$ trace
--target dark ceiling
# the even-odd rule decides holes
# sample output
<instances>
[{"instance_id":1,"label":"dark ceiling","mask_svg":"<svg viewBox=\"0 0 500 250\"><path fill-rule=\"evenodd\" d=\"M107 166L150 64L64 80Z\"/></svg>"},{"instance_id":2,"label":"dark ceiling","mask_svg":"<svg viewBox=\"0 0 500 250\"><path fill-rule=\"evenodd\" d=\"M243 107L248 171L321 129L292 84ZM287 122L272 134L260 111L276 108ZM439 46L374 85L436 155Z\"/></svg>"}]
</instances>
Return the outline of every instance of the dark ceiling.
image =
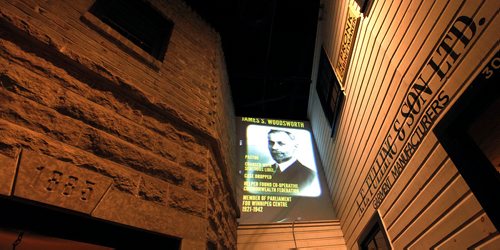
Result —
<instances>
[{"instance_id":1,"label":"dark ceiling","mask_svg":"<svg viewBox=\"0 0 500 250\"><path fill-rule=\"evenodd\" d=\"M319 0L186 0L188 4L215 28L221 35L235 107L236 115L241 116L306 120L308 99L318 12Z\"/></svg>"}]
</instances>

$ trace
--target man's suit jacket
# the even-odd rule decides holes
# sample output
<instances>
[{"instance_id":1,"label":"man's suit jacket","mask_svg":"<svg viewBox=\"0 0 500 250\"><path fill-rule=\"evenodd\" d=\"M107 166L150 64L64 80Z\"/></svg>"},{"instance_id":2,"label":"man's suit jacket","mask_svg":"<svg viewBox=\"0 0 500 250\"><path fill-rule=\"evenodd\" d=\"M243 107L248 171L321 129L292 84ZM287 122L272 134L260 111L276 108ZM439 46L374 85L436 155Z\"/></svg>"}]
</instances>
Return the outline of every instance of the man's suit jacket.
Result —
<instances>
[{"instance_id":1,"label":"man's suit jacket","mask_svg":"<svg viewBox=\"0 0 500 250\"><path fill-rule=\"evenodd\" d=\"M281 183L289 183L298 184L301 191L309 185L313 181L315 176L315 172L307 167L303 165L297 160L287 168L286 168L284 172L279 171L278 165L274 164L275 169L275 173L274 173L272 178L272 182Z\"/></svg>"}]
</instances>

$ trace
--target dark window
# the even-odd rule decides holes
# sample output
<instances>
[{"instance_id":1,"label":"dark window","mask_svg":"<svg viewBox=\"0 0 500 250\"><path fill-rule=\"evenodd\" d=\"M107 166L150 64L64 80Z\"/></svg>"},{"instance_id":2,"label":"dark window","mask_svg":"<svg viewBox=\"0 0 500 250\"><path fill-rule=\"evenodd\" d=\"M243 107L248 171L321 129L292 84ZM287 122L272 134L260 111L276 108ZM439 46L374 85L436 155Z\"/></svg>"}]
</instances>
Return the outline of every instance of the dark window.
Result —
<instances>
[{"instance_id":1,"label":"dark window","mask_svg":"<svg viewBox=\"0 0 500 250\"><path fill-rule=\"evenodd\" d=\"M368 6L371 1L369 0L355 0L355 2L359 5L360 9L361 14L362 13L366 13L364 12L366 11Z\"/></svg>"},{"instance_id":2,"label":"dark window","mask_svg":"<svg viewBox=\"0 0 500 250\"><path fill-rule=\"evenodd\" d=\"M110 26L146 52L159 60L163 60L173 26L173 23L156 10L148 3L141 0L97 0L89 11L103 22Z\"/></svg>"},{"instance_id":3,"label":"dark window","mask_svg":"<svg viewBox=\"0 0 500 250\"><path fill-rule=\"evenodd\" d=\"M499 82L500 66L500 50L481 71L480 75L476 78L443 118L437 125L434 131L440 142L477 199L497 229L500 230L500 187L500 86Z\"/></svg>"},{"instance_id":4,"label":"dark window","mask_svg":"<svg viewBox=\"0 0 500 250\"><path fill-rule=\"evenodd\" d=\"M382 226L382 224L377 212L367 225L363 231L361 235L359 243L360 249L365 250L386 250L391 249L390 245L385 232Z\"/></svg>"},{"instance_id":5,"label":"dark window","mask_svg":"<svg viewBox=\"0 0 500 250\"><path fill-rule=\"evenodd\" d=\"M321 51L316 87L316 90L318 94L321 104L323 110L325 115L329 122L332 128L332 136L336 128L336 124L340 115L341 107L343 102L344 94L340 84L336 76L335 75L332 67L323 47Z\"/></svg>"},{"instance_id":6,"label":"dark window","mask_svg":"<svg viewBox=\"0 0 500 250\"><path fill-rule=\"evenodd\" d=\"M209 250L217 250L217 244L213 242L209 241L208 240L206 249Z\"/></svg>"}]
</instances>

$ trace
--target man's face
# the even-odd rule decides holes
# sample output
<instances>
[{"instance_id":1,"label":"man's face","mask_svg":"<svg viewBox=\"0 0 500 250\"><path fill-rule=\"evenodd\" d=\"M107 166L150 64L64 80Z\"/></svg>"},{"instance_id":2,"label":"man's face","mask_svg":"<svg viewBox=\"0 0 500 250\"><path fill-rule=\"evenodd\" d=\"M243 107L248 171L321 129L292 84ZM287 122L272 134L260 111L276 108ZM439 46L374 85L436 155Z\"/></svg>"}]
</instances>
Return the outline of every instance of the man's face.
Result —
<instances>
[{"instance_id":1,"label":"man's face","mask_svg":"<svg viewBox=\"0 0 500 250\"><path fill-rule=\"evenodd\" d=\"M271 154L273 158L276 162L281 163L286 161L292 158L295 152L297 146L287 133L283 132L276 132L268 134L268 147Z\"/></svg>"}]
</instances>

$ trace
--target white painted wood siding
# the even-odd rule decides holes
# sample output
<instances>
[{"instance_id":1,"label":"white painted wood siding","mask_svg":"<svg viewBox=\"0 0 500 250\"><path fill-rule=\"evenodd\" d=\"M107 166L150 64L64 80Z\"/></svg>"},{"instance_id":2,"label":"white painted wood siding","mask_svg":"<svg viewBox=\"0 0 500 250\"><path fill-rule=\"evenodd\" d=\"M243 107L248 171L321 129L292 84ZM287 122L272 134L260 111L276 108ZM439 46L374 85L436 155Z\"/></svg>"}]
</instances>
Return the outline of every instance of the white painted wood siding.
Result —
<instances>
[{"instance_id":1,"label":"white painted wood siding","mask_svg":"<svg viewBox=\"0 0 500 250\"><path fill-rule=\"evenodd\" d=\"M440 44L458 17L467 16L473 19L477 27L476 34L467 47L458 42L451 46L461 54L448 70L445 78L441 80L437 74L430 76L429 85L434 93L427 103L422 104L424 110L441 91L450 98L449 102L433 123L430 129L378 208L393 248L427 249L431 247L442 249L455 249L473 247L488 249L500 249L500 241L498 233L432 131L434 127L472 81L480 72L484 65L499 49L500 19L500 1L493 0L475 1L458 0L415 1L403 0L373 1L367 16L362 16L348 71L345 80L346 96L336 136L330 137L331 129L323 113L315 88L320 46L324 47L334 66L338 56L348 5L357 8L356 2L344 0L336 1L325 0L323 17L318 26L318 36L308 114L319 150L332 197L335 212L339 217L348 249L358 249L357 241L362 230L375 211L372 201L361 213L356 202L357 196L370 169L393 127L395 121L412 83L425 71L429 60L439 60L436 56ZM403 146L396 143L397 154ZM415 121L422 119L419 113Z\"/></svg>"}]
</instances>

